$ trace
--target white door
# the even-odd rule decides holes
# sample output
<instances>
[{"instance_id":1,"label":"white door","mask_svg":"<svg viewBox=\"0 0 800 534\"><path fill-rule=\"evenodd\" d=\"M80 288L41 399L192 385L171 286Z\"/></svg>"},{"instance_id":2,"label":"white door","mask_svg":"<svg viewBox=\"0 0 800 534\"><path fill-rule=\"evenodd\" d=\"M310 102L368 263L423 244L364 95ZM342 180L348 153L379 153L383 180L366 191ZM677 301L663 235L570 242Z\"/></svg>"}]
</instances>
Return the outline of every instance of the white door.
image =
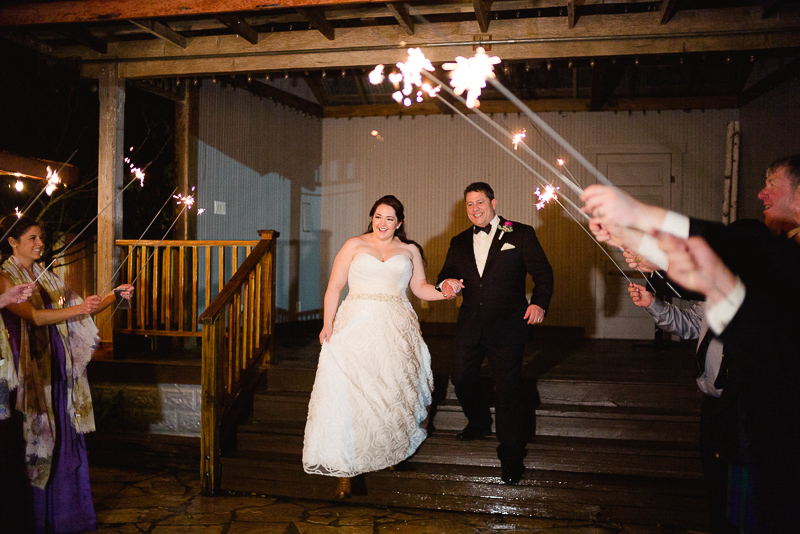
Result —
<instances>
[{"instance_id":1,"label":"white door","mask_svg":"<svg viewBox=\"0 0 800 534\"><path fill-rule=\"evenodd\" d=\"M628 293L628 281L614 262L622 269L627 277L635 283L645 285L641 273L628 267L624 260L622 253L608 246L603 246L614 261L598 248L596 253L595 286L596 320L595 337L619 339L652 339L654 335L654 321L647 312L633 304ZM607 153L597 154L596 167L615 185L635 198L649 204L670 208L672 191L672 153Z\"/></svg>"}]
</instances>

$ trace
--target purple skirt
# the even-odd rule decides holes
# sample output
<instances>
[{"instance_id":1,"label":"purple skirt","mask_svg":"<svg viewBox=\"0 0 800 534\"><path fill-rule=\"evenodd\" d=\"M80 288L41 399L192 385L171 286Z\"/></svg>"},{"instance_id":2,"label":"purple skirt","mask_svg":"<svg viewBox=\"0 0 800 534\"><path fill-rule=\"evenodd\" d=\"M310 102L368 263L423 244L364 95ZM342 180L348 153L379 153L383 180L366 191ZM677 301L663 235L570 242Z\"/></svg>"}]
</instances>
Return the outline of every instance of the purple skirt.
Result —
<instances>
[{"instance_id":1,"label":"purple skirt","mask_svg":"<svg viewBox=\"0 0 800 534\"><path fill-rule=\"evenodd\" d=\"M20 527L18 532L34 532L38 534L58 534L77 533L96 530L96 517L92 498L87 457L84 436L77 433L68 413L68 394L65 363L66 359L65 350L55 325L48 326L51 344L53 409L55 418L56 439L50 478L44 490L32 487L25 472L24 457L25 448L22 429L22 414L12 409L12 417L0 423L0 452L4 469L0 473L0 495L8 491L9 500L1 501L16 506L15 510L0 510L2 519L14 517ZM6 310L2 310L17 368L19 357L20 322L18 318ZM42 291L46 307L51 308L46 292Z\"/></svg>"}]
</instances>

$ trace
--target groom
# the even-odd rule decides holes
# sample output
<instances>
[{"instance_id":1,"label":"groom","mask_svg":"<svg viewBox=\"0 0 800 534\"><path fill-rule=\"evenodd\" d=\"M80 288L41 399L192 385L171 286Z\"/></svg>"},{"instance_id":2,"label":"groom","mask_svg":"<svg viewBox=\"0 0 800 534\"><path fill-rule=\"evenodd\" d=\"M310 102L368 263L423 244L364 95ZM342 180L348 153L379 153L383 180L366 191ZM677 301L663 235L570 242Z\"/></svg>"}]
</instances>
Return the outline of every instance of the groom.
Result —
<instances>
[{"instance_id":1,"label":"groom","mask_svg":"<svg viewBox=\"0 0 800 534\"><path fill-rule=\"evenodd\" d=\"M463 280L463 302L458 315L455 359L451 379L468 423L457 438L465 441L484 438L491 432L492 420L488 403L480 394L479 377L482 360L487 357L494 376L496 429L499 444L497 451L502 467L501 477L504 483L516 485L522 478L528 433L521 392L521 371L524 346L528 333L528 325L542 322L553 291L553 276L552 269L532 227L521 223L508 221L496 215L497 203L492 189L487 183L475 182L464 189L467 214L473 226L452 239L443 268L439 274L437 287L446 298L454 298ZM535 285L530 302L526 298L526 275L531 274Z\"/></svg>"}]
</instances>

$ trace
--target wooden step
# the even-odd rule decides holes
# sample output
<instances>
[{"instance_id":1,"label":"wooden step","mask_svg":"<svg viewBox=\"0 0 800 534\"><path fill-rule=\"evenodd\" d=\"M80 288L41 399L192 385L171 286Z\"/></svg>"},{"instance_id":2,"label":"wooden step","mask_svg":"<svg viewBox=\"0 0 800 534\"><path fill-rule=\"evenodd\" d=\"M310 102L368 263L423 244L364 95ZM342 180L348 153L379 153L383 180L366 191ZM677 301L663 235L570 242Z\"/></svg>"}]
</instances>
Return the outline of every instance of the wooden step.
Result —
<instances>
[{"instance_id":1,"label":"wooden step","mask_svg":"<svg viewBox=\"0 0 800 534\"><path fill-rule=\"evenodd\" d=\"M567 438L547 436L538 436L528 446L527 466L541 470L694 479L700 477L701 467L696 445L692 443ZM455 439L455 432L443 432L437 431L428 437L408 462L493 467L500 467L495 450L498 443L493 437L464 443ZM240 427L237 438L238 450L246 454L257 453L266 456L278 456L300 461L299 453L303 447L303 427L295 426L290 429L284 427L278 432L273 432L273 425L256 422L251 422Z\"/></svg>"},{"instance_id":2,"label":"wooden step","mask_svg":"<svg viewBox=\"0 0 800 534\"><path fill-rule=\"evenodd\" d=\"M690 527L704 524L706 514L702 481L694 480L596 474L590 475L536 469L532 462L520 485L501 484L498 467L442 464L415 462L407 470L383 471L363 475L354 481L354 494L350 503L378 506L418 507L446 510L591 520L597 520ZM261 453L240 453L235 458L222 458L222 490L261 493L267 495L330 500L336 483L332 478L305 474L298 460L265 458Z\"/></svg>"},{"instance_id":3,"label":"wooden step","mask_svg":"<svg viewBox=\"0 0 800 534\"><path fill-rule=\"evenodd\" d=\"M695 442L699 434L699 415L695 413L681 413L663 408L607 407L608 406L542 404L536 411L536 434L546 436L565 436L589 438ZM277 391L267 394L257 394L254 399L254 418L264 422L299 423L306 421L308 413L309 394L301 391ZM457 401L446 399L437 406L432 425L438 430L456 431L465 427L467 421Z\"/></svg>"},{"instance_id":4,"label":"wooden step","mask_svg":"<svg viewBox=\"0 0 800 534\"><path fill-rule=\"evenodd\" d=\"M680 384L666 383L611 381L572 380L541 378L534 383L542 403L616 407L639 407L666 406L682 411L694 411L699 413L701 394L694 383L690 380ZM311 392L317 370L273 365L268 369L267 378L261 393L280 391ZM456 399L453 386L443 377L447 384L446 399Z\"/></svg>"}]
</instances>

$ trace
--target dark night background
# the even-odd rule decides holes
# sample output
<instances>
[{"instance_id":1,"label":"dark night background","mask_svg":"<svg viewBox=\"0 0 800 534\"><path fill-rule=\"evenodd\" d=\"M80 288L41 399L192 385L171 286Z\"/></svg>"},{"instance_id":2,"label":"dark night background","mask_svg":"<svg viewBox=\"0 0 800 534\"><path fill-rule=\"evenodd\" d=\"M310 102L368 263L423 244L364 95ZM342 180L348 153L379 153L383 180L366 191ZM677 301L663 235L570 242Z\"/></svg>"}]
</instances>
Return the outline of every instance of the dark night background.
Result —
<instances>
[{"instance_id":1,"label":"dark night background","mask_svg":"<svg viewBox=\"0 0 800 534\"><path fill-rule=\"evenodd\" d=\"M96 80L80 79L78 65L54 60L40 53L0 39L0 150L23 156L71 163L79 168L79 183L69 188L59 187L50 198L43 194L26 214L40 221L46 231L48 248L65 232L76 233L86 226L97 213L98 123L99 101ZM175 187L174 140L175 109L172 101L128 86L126 93L125 124L125 155L146 173L145 185L132 184L123 194L123 239L138 239ZM24 178L25 190L20 194L12 187L18 178L0 175L0 212L3 216L14 213L15 206L21 209L43 188L43 182ZM166 208L145 235L146 239L161 239L172 221L173 210ZM92 223L79 240L93 238L96 234L96 223ZM127 185L134 176L126 172L122 185Z\"/></svg>"}]
</instances>

